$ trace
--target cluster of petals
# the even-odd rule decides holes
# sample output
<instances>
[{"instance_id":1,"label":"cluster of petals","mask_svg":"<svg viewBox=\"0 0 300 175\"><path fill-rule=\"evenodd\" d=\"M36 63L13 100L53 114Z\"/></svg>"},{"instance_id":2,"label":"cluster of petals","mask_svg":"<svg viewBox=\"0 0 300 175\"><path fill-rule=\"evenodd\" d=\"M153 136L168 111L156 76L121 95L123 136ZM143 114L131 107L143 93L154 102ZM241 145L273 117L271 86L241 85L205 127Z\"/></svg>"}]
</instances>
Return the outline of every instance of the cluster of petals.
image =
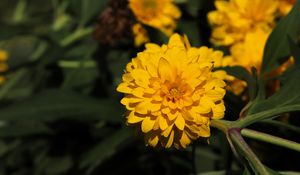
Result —
<instances>
[{"instance_id":1,"label":"cluster of petals","mask_svg":"<svg viewBox=\"0 0 300 175\"><path fill-rule=\"evenodd\" d=\"M144 24L157 29L169 36L171 35L176 27L176 20L181 17L181 13L179 9L172 1L173 0L129 0L129 6L131 10L132 10L138 21Z\"/></svg>"},{"instance_id":2,"label":"cluster of petals","mask_svg":"<svg viewBox=\"0 0 300 175\"><path fill-rule=\"evenodd\" d=\"M223 98L225 94L225 83L223 80L227 74L223 71L213 71L214 65L221 62L223 54L219 51L215 51L206 47L195 48L190 46L187 39L177 34L171 36L168 45L146 44L146 49L140 53L128 63L121 82L116 90L125 94L120 102L127 107L127 124L137 126L138 129L144 136L146 144L152 146L161 146L167 148L173 147L178 148L184 148L197 138L210 136L210 129L209 125L211 119L219 119L223 117L225 109Z\"/></svg>"},{"instance_id":3,"label":"cluster of petals","mask_svg":"<svg viewBox=\"0 0 300 175\"><path fill-rule=\"evenodd\" d=\"M254 31L257 29L263 30L269 32L274 25L276 14L278 7L278 0L220 0L215 2L216 10L209 13L208 15L208 19L213 28L211 41L217 45L223 45L227 46L243 40L248 32Z\"/></svg>"},{"instance_id":4,"label":"cluster of petals","mask_svg":"<svg viewBox=\"0 0 300 175\"><path fill-rule=\"evenodd\" d=\"M264 47L271 32L275 25L276 20L279 14L283 16L287 14L295 3L295 0L217 0L215 4L216 9L208 14L208 19L212 27L212 31L211 42L216 45L225 46L229 46L230 55L224 57L222 65L233 66L241 66L250 71L253 66L260 72L260 67L262 62ZM228 79L229 85L227 89L232 91L235 95L240 95L247 86L246 82L231 77Z\"/></svg>"}]
</instances>

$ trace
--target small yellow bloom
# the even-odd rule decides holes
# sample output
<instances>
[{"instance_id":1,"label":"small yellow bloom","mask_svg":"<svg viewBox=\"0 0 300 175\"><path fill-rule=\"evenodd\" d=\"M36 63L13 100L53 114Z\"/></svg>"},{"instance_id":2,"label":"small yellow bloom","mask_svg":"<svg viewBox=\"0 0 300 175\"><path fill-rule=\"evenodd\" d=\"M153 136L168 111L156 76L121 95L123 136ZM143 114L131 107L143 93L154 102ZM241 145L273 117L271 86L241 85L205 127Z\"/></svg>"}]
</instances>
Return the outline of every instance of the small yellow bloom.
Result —
<instances>
[{"instance_id":1,"label":"small yellow bloom","mask_svg":"<svg viewBox=\"0 0 300 175\"><path fill-rule=\"evenodd\" d=\"M138 47L147 42L149 42L149 38L147 32L140 23L137 23L133 25L132 30L134 37L134 43L136 47Z\"/></svg>"},{"instance_id":2,"label":"small yellow bloom","mask_svg":"<svg viewBox=\"0 0 300 175\"><path fill-rule=\"evenodd\" d=\"M267 32L263 30L257 29L257 30L247 33L245 37L244 41L239 42L231 46L230 51L230 55L225 57L222 61L222 66L241 66L245 68L250 72L252 67L256 68L258 72L260 72L260 68L262 61L264 48L267 41L267 39L271 31ZM231 90L234 94L239 95L244 91L247 86L246 82L235 78L231 76L226 76L226 80L229 82L228 85L227 90Z\"/></svg>"},{"instance_id":3,"label":"small yellow bloom","mask_svg":"<svg viewBox=\"0 0 300 175\"><path fill-rule=\"evenodd\" d=\"M251 71L251 67L255 67L259 72L262 61L264 48L267 41L269 35L271 31L266 32L268 31L261 30L257 30L252 32L247 33L245 37L244 41L234 44L230 49L230 51L232 59L232 65L236 65L244 67L249 71Z\"/></svg>"},{"instance_id":4,"label":"small yellow bloom","mask_svg":"<svg viewBox=\"0 0 300 175\"><path fill-rule=\"evenodd\" d=\"M6 62L8 58L8 53L5 51L0 49L0 73L4 73L3 72L7 71L8 67L6 63ZM0 74L0 85L4 83L5 82L5 78L4 76Z\"/></svg>"},{"instance_id":5,"label":"small yellow bloom","mask_svg":"<svg viewBox=\"0 0 300 175\"><path fill-rule=\"evenodd\" d=\"M282 17L283 16L284 16L288 14L292 8L293 6L296 2L296 0L279 0L279 11Z\"/></svg>"},{"instance_id":6,"label":"small yellow bloom","mask_svg":"<svg viewBox=\"0 0 300 175\"><path fill-rule=\"evenodd\" d=\"M129 0L129 6L133 12L139 22L157 29L169 36L171 35L176 27L176 19L180 18L181 14L180 10L172 3L172 0Z\"/></svg>"},{"instance_id":7,"label":"small yellow bloom","mask_svg":"<svg viewBox=\"0 0 300 175\"><path fill-rule=\"evenodd\" d=\"M217 10L213 11L208 14L208 19L213 28L211 41L217 45L231 45L237 42L242 41L247 33L257 29L258 28L262 30L269 31L273 27L276 10L277 10L278 2L277 0L228 0L230 1L223 0L219 0L215 2L215 4Z\"/></svg>"},{"instance_id":8,"label":"small yellow bloom","mask_svg":"<svg viewBox=\"0 0 300 175\"><path fill-rule=\"evenodd\" d=\"M146 44L146 49L142 52L138 53L127 66L121 82L117 88L117 91L124 93L125 97L121 101L128 111L127 122L130 125L138 126L144 137L147 144L154 147L158 145L168 148L173 147L178 148L184 148L197 138L210 136L210 129L209 125L211 119L219 119L223 117L225 109L223 98L225 94L225 83L223 80L227 74L223 71L212 72L214 64L219 64L222 59L223 54L219 51L214 51L206 47L195 48L190 46L186 39L177 34L171 36L168 45Z\"/></svg>"}]
</instances>

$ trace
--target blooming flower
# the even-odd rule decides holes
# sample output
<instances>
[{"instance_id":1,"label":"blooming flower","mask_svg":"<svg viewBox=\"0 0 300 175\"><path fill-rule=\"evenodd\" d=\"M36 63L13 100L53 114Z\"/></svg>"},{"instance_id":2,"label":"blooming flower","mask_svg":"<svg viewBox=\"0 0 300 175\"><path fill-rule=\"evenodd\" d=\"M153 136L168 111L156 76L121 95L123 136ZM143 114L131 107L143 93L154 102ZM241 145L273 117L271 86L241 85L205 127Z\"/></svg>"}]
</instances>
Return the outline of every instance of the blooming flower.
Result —
<instances>
[{"instance_id":1,"label":"blooming flower","mask_svg":"<svg viewBox=\"0 0 300 175\"><path fill-rule=\"evenodd\" d=\"M0 50L0 73L2 73L6 71L7 71L8 67L6 63L6 62L8 58L8 53L5 51L1 49ZM4 83L5 82L5 78L4 76L0 74L0 85Z\"/></svg>"},{"instance_id":2,"label":"blooming flower","mask_svg":"<svg viewBox=\"0 0 300 175\"><path fill-rule=\"evenodd\" d=\"M260 66L262 62L263 53L265 45L267 41L267 39L271 31L267 31L256 29L258 30L247 33L243 42L239 42L233 45L230 49L231 56L225 59L232 59L230 66L235 65L236 65L244 67L249 71L251 71L251 68L254 67L259 71L260 70Z\"/></svg>"},{"instance_id":3,"label":"blooming flower","mask_svg":"<svg viewBox=\"0 0 300 175\"><path fill-rule=\"evenodd\" d=\"M176 22L175 20L179 18L181 14L180 10L172 3L172 0L129 0L129 6L133 12L139 22L152 27L158 29L167 35L170 36L173 32L176 27Z\"/></svg>"},{"instance_id":4,"label":"blooming flower","mask_svg":"<svg viewBox=\"0 0 300 175\"><path fill-rule=\"evenodd\" d=\"M147 42L149 42L149 38L147 32L140 23L137 23L133 25L132 30L134 37L134 43L136 47L138 47Z\"/></svg>"},{"instance_id":5,"label":"blooming flower","mask_svg":"<svg viewBox=\"0 0 300 175\"><path fill-rule=\"evenodd\" d=\"M277 9L278 1L276 0L230 0L228 1L224 0L215 1L216 10L209 13L208 15L208 19L213 28L211 41L217 45L231 45L239 41L242 41L247 33L257 29L258 28L262 30L269 31L273 27L274 23L275 14Z\"/></svg>"},{"instance_id":6,"label":"blooming flower","mask_svg":"<svg viewBox=\"0 0 300 175\"><path fill-rule=\"evenodd\" d=\"M225 109L223 99L225 92L224 88L225 86L224 78L226 73L222 71L213 72L214 63L218 64L222 58L222 52L213 50L206 47L196 48L190 47L187 38L182 38L177 33L171 36L168 45L146 44L146 49L142 52L138 53L127 66L121 82L116 90L125 94L121 102L128 109L127 124L137 126L143 134L147 145L154 146L160 145L166 148L174 147L177 148L184 148L194 140L200 137L210 137L210 131L209 125L211 119L219 119L223 117Z\"/></svg>"}]
</instances>

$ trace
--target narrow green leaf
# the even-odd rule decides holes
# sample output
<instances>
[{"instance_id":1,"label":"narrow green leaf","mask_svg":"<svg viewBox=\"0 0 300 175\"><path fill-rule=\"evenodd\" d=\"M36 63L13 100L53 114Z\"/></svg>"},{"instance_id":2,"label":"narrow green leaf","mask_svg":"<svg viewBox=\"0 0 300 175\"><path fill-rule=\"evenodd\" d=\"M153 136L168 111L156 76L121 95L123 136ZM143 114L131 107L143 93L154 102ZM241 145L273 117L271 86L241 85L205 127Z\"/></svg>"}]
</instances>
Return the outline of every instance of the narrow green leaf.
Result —
<instances>
[{"instance_id":1,"label":"narrow green leaf","mask_svg":"<svg viewBox=\"0 0 300 175\"><path fill-rule=\"evenodd\" d=\"M97 16L98 16L97 14L101 12L107 3L107 0L100 0L102 1L96 0L82 0L81 3L81 14L80 25L83 26L88 22L90 21L92 17Z\"/></svg>"},{"instance_id":2,"label":"narrow green leaf","mask_svg":"<svg viewBox=\"0 0 300 175\"><path fill-rule=\"evenodd\" d=\"M6 120L10 121L19 120L35 120L54 121L60 119L67 119L69 118L81 120L87 120L91 121L98 120L103 120L111 122L120 122L122 119L123 108L119 106L111 101L107 99L97 99L75 93L70 91L66 91L57 89L50 90L46 90L41 93L27 99L21 102L8 106L4 108L0 109L0 120Z\"/></svg>"},{"instance_id":3,"label":"narrow green leaf","mask_svg":"<svg viewBox=\"0 0 300 175\"><path fill-rule=\"evenodd\" d=\"M49 128L44 124L44 123L36 121L22 121L20 122L13 122L7 123L3 126L0 127L0 137L4 138L9 137L20 137L33 135L40 134L51 134L54 132Z\"/></svg>"},{"instance_id":4,"label":"narrow green leaf","mask_svg":"<svg viewBox=\"0 0 300 175\"><path fill-rule=\"evenodd\" d=\"M294 83L300 81L300 65L294 66L292 70L287 71L284 75L285 78L284 83L280 90L270 97L269 98L255 101L248 111L248 116L245 118L238 121L237 127L244 127L255 122L273 118L273 117L283 113L295 111L300 111L300 92L299 94L300 84L298 83Z\"/></svg>"},{"instance_id":5,"label":"narrow green leaf","mask_svg":"<svg viewBox=\"0 0 300 175\"><path fill-rule=\"evenodd\" d=\"M279 22L272 32L266 44L263 57L263 61L261 71L262 75L263 74L267 73L275 69L279 66L280 66L280 61L284 61L281 59L287 58L290 54L289 44L288 43L287 36L289 36L293 39L296 40L298 36L300 28L300 1L297 1L290 13L285 17L279 21Z\"/></svg>"}]
</instances>

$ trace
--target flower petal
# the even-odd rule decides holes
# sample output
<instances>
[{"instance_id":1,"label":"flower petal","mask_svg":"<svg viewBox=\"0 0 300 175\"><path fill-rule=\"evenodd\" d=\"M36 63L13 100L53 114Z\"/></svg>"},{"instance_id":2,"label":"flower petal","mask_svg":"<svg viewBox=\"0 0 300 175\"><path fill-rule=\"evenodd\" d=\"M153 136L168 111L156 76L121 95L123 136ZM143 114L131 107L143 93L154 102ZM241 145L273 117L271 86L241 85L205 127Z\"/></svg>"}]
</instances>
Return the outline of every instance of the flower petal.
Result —
<instances>
[{"instance_id":1,"label":"flower petal","mask_svg":"<svg viewBox=\"0 0 300 175\"><path fill-rule=\"evenodd\" d=\"M150 117L146 117L142 122L141 128L142 132L147 133L152 130L155 123L155 120L151 120Z\"/></svg>"},{"instance_id":2,"label":"flower petal","mask_svg":"<svg viewBox=\"0 0 300 175\"><path fill-rule=\"evenodd\" d=\"M175 119L175 123L176 127L180 130L183 130L185 126L185 121L183 117L182 118L182 114L178 114L176 121Z\"/></svg>"}]
</instances>

